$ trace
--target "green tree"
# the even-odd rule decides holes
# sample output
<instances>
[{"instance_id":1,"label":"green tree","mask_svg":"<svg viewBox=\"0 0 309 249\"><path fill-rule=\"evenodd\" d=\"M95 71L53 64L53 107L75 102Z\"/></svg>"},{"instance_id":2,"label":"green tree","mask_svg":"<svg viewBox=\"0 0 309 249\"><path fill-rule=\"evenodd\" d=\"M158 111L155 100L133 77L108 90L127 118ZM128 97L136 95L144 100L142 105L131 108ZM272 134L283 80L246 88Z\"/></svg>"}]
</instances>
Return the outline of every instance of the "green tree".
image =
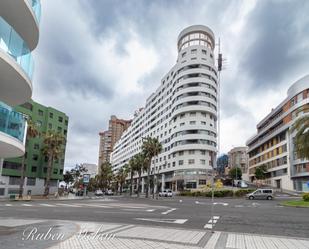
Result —
<instances>
[{"instance_id":1,"label":"green tree","mask_svg":"<svg viewBox=\"0 0 309 249\"><path fill-rule=\"evenodd\" d=\"M76 164L74 168L70 170L70 174L73 176L74 180L74 184L73 184L76 189L80 184L79 183L79 181L82 176L84 172L85 174L88 170L81 164Z\"/></svg>"},{"instance_id":2,"label":"green tree","mask_svg":"<svg viewBox=\"0 0 309 249\"><path fill-rule=\"evenodd\" d=\"M129 168L127 164L126 165L120 168L117 173L115 179L116 177L117 185L116 189L118 192L118 182L119 184L120 190L120 194L122 194L123 190L123 186L127 177L129 172Z\"/></svg>"},{"instance_id":3,"label":"green tree","mask_svg":"<svg viewBox=\"0 0 309 249\"><path fill-rule=\"evenodd\" d=\"M242 174L241 168L237 167L232 168L229 172L229 176L234 180L241 180Z\"/></svg>"},{"instance_id":4,"label":"green tree","mask_svg":"<svg viewBox=\"0 0 309 249\"><path fill-rule=\"evenodd\" d=\"M136 166L136 170L138 174L138 189L137 194L138 198L140 196L141 188L141 181L142 177L141 176L144 171L147 171L148 163L148 159L142 152L135 155Z\"/></svg>"},{"instance_id":5,"label":"green tree","mask_svg":"<svg viewBox=\"0 0 309 249\"><path fill-rule=\"evenodd\" d=\"M70 184L69 183L74 181L74 178L72 174L70 173L72 172L67 170L63 176L64 179L63 179L66 184Z\"/></svg>"},{"instance_id":6,"label":"green tree","mask_svg":"<svg viewBox=\"0 0 309 249\"><path fill-rule=\"evenodd\" d=\"M299 159L305 159L305 158L309 159L309 115L305 115L307 116L302 117L296 121L292 127L291 132L297 131L294 139L295 150Z\"/></svg>"},{"instance_id":7,"label":"green tree","mask_svg":"<svg viewBox=\"0 0 309 249\"><path fill-rule=\"evenodd\" d=\"M150 184L150 176L151 164L152 158L157 156L162 150L162 145L157 138L155 138L147 137L146 140L144 140L142 147L142 149L143 153L148 160L147 171L147 183L146 198L150 197L149 196Z\"/></svg>"},{"instance_id":8,"label":"green tree","mask_svg":"<svg viewBox=\"0 0 309 249\"><path fill-rule=\"evenodd\" d=\"M109 162L105 162L101 164L100 168L99 173L96 177L97 186L105 191L105 190L109 188L112 180L113 178L113 173L111 164Z\"/></svg>"},{"instance_id":9,"label":"green tree","mask_svg":"<svg viewBox=\"0 0 309 249\"><path fill-rule=\"evenodd\" d=\"M260 166L255 168L255 178L259 180L262 180L266 178L267 169L266 165L262 165Z\"/></svg>"},{"instance_id":10,"label":"green tree","mask_svg":"<svg viewBox=\"0 0 309 249\"><path fill-rule=\"evenodd\" d=\"M29 143L29 139L37 137L39 134L39 132L36 125L32 120L33 119L29 118L27 120L27 126L26 143ZM22 158L21 172L21 176L19 190L19 198L22 198L24 189L24 182L26 171L25 163L25 159L26 153L25 153ZM28 148L27 146L26 148Z\"/></svg>"},{"instance_id":11,"label":"green tree","mask_svg":"<svg viewBox=\"0 0 309 249\"><path fill-rule=\"evenodd\" d=\"M136 159L137 158L133 157L129 160L129 164L130 180L130 196L132 196L133 192L133 179L134 175L137 170L137 164Z\"/></svg>"},{"instance_id":12,"label":"green tree","mask_svg":"<svg viewBox=\"0 0 309 249\"><path fill-rule=\"evenodd\" d=\"M50 186L51 174L53 166L54 161L60 158L64 153L64 149L63 147L65 143L65 138L61 133L57 133L53 131L49 131L43 135L43 140L44 146L42 150L43 154L48 158L48 163L46 179L45 186L44 195L46 198L49 194Z\"/></svg>"}]
</instances>

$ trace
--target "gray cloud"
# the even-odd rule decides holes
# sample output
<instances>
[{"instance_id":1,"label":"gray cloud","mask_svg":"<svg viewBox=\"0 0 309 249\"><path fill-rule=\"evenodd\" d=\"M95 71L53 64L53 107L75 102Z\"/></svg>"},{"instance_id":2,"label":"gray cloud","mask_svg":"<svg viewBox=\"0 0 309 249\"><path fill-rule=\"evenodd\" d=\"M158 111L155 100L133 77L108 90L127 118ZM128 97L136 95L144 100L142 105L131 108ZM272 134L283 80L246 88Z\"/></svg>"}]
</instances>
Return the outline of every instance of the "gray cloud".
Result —
<instances>
[{"instance_id":1,"label":"gray cloud","mask_svg":"<svg viewBox=\"0 0 309 249\"><path fill-rule=\"evenodd\" d=\"M241 62L240 71L246 73L253 81L253 87L263 89L266 87L277 87L289 74L294 73L299 76L299 67L308 60L309 50L296 50L304 40L309 41L308 22L308 16L304 16L304 12L309 9L309 1L258 1L256 7L248 19L246 31L244 33L244 47L247 47L246 51Z\"/></svg>"},{"instance_id":2,"label":"gray cloud","mask_svg":"<svg viewBox=\"0 0 309 249\"><path fill-rule=\"evenodd\" d=\"M308 70L309 32L309 19L305 10L309 7L307 1L258 1L252 11L242 20L243 6L249 1L185 0L158 1L124 0L100 1L94 0L69 1L55 0L43 2L40 42L35 52L36 67L34 85L34 99L46 105L52 106L68 114L70 118L66 159L65 166L72 166L81 162L97 163L99 138L98 132L107 128L107 123L111 115L116 115L121 118L131 118L135 110L144 105L147 97L159 86L161 79L175 63L177 55L176 40L180 31L187 26L195 24L203 24L209 26L222 41L224 56L228 62L227 69L222 72L222 100L221 104L223 135L220 141L225 152L233 145L243 145L250 134L254 133L256 122L274 106L267 106L272 100L264 98L263 91L267 92L276 87L286 87L301 76ZM138 56L138 51L128 51L127 44L132 40L136 41L147 50L152 50L159 59L154 66L133 79L127 75L121 75L117 64L133 56ZM266 108L262 111L260 106L246 106L245 100L258 100L263 98ZM246 25L235 35L231 30L237 21L243 21ZM140 90L130 89L124 93L124 88L133 84L138 86ZM109 43L114 43L112 48L105 47ZM121 68L133 65L125 64Z\"/></svg>"}]
</instances>

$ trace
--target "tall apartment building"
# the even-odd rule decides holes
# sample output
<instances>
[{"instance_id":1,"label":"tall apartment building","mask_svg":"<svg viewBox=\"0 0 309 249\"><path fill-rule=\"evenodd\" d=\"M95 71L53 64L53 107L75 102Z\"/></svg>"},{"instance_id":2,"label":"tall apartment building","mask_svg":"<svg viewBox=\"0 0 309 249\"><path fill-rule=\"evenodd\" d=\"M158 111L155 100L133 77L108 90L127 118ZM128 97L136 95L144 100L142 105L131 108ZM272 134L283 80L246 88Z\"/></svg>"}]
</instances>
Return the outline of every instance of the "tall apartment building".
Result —
<instances>
[{"instance_id":1,"label":"tall apartment building","mask_svg":"<svg viewBox=\"0 0 309 249\"><path fill-rule=\"evenodd\" d=\"M148 97L145 107L141 109L136 113L131 125L123 134L115 146L112 155L112 164L115 170L120 168L142 149L143 137L156 137L163 146L163 151L151 164L151 174L159 174L160 188L172 188L176 190L187 188L196 188L206 183L213 166L214 155L217 150L217 99L218 75L214 57L215 37L211 29L202 25L194 25L185 29L179 34L177 42L178 56L176 63L162 79L160 85L155 92ZM142 189L144 189L144 176L142 177Z\"/></svg>"},{"instance_id":2,"label":"tall apartment building","mask_svg":"<svg viewBox=\"0 0 309 249\"><path fill-rule=\"evenodd\" d=\"M0 178L0 196L6 195L6 189L3 187L6 183L1 176L2 172L2 166L3 158L22 156L25 152L26 121L24 115L18 112L14 111L12 107L24 103L30 99L32 94L32 78L34 65L31 53L37 46L39 38L39 23L41 11L40 0L23 0L19 1L0 1Z\"/></svg>"},{"instance_id":3,"label":"tall apartment building","mask_svg":"<svg viewBox=\"0 0 309 249\"><path fill-rule=\"evenodd\" d=\"M68 116L65 114L51 107L46 107L32 100L14 108L16 112L21 113L25 116L30 118L35 123L39 133L38 137L28 139L25 150L26 152L25 166L26 170L25 179L25 193L30 189L32 194L42 194L44 190L45 179L47 172L48 158L44 156L41 150L44 146L43 139L43 134L50 130L60 133L66 138L68 129ZM8 158L3 160L2 171L2 181L5 181L8 194L14 194L18 192L20 179L22 159L20 156L16 158ZM65 144L63 147L63 155L59 159L54 161L51 178L51 185L50 194L57 190L58 181L63 179L63 172L65 157Z\"/></svg>"},{"instance_id":4,"label":"tall apartment building","mask_svg":"<svg viewBox=\"0 0 309 249\"><path fill-rule=\"evenodd\" d=\"M120 138L123 132L130 126L131 122L131 120L118 119L116 116L112 115L109 121L109 123L108 130L99 133L100 138L99 153L98 167L99 166L104 162L110 162L110 156L113 150L113 148L115 144Z\"/></svg>"},{"instance_id":5,"label":"tall apartment building","mask_svg":"<svg viewBox=\"0 0 309 249\"><path fill-rule=\"evenodd\" d=\"M241 147L235 147L228 152L228 165L229 169L236 167L240 168L242 172L242 179L247 181L249 180L248 171L248 157L247 150L248 152L248 147L243 146Z\"/></svg>"},{"instance_id":6,"label":"tall apartment building","mask_svg":"<svg viewBox=\"0 0 309 249\"><path fill-rule=\"evenodd\" d=\"M257 134L247 141L249 156L249 177L253 181L256 167L262 165L266 165L267 169L267 178L265 183L275 187L288 190L305 191L309 191L307 183L309 182L309 160L300 160L296 155L294 148L293 138L296 132L291 133L291 127L299 118L305 115L309 115L309 74L299 80L291 86L288 90L286 99L275 108L262 120L257 124Z\"/></svg>"}]
</instances>

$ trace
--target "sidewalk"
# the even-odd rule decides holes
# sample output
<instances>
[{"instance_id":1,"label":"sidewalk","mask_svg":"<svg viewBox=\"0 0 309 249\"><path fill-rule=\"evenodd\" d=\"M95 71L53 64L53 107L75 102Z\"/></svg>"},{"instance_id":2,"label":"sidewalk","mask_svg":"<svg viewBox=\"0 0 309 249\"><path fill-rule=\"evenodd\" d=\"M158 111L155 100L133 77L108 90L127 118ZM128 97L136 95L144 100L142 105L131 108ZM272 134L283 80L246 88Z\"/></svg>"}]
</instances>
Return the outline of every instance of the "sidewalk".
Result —
<instances>
[{"instance_id":1,"label":"sidewalk","mask_svg":"<svg viewBox=\"0 0 309 249\"><path fill-rule=\"evenodd\" d=\"M274 248L297 249L304 249L309 248L309 240L304 238L289 238L274 236L251 234L223 232L217 231L213 234L208 230L200 230L149 226L108 223L96 223L92 222L45 220L25 220L5 218L0 218L0 240L2 245L7 249L23 247L23 249L43 248L56 249L95 249L99 248L124 249L135 249L140 248L151 249L155 248L184 249L199 249L203 248L214 249L270 249ZM58 240L50 238L53 234L64 237ZM31 234L30 229L37 229L36 233ZM41 236L39 240L34 239L38 234ZM51 235L46 232L52 227ZM43 234L47 240L42 239Z\"/></svg>"}]
</instances>

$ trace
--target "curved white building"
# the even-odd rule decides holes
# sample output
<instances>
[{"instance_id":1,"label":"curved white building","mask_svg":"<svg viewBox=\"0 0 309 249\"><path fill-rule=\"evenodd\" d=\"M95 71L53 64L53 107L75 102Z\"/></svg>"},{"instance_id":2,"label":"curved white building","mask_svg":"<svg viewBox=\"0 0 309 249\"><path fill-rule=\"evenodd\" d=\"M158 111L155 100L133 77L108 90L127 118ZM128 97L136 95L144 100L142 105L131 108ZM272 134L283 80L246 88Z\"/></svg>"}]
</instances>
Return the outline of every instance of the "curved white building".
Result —
<instances>
[{"instance_id":1,"label":"curved white building","mask_svg":"<svg viewBox=\"0 0 309 249\"><path fill-rule=\"evenodd\" d=\"M177 62L163 78L159 87L146 101L145 107L136 112L130 127L124 132L120 140L115 144L111 162L115 170L129 162L130 158L141 151L143 137L157 137L163 146L163 151L152 163L152 174L160 174L161 188L172 188L176 190L187 188L196 188L200 185L204 185L212 168L212 156L217 152L217 102L218 74L216 66L214 53L215 39L213 32L208 27L201 25L194 25L185 29L179 34L177 43L178 55Z\"/></svg>"},{"instance_id":2,"label":"curved white building","mask_svg":"<svg viewBox=\"0 0 309 249\"><path fill-rule=\"evenodd\" d=\"M31 52L37 46L39 38L39 23L41 6L39 0L20 0L16 1L8 0L0 1L0 158L16 157L24 154L25 150L24 144L25 140L26 121L23 115L12 110L11 106L15 106L24 103L30 99L32 95L32 86L33 62Z\"/></svg>"},{"instance_id":3,"label":"curved white building","mask_svg":"<svg viewBox=\"0 0 309 249\"><path fill-rule=\"evenodd\" d=\"M288 89L286 99L275 108L257 125L257 134L252 137L247 142L249 157L249 176L253 182L256 167L263 165L267 166L267 171L265 183L277 188L282 189L300 191L309 191L309 160L302 160L297 157L294 148L293 139L296 132L291 133L291 128L295 122L301 117L309 114L309 74L297 81Z\"/></svg>"}]
</instances>

